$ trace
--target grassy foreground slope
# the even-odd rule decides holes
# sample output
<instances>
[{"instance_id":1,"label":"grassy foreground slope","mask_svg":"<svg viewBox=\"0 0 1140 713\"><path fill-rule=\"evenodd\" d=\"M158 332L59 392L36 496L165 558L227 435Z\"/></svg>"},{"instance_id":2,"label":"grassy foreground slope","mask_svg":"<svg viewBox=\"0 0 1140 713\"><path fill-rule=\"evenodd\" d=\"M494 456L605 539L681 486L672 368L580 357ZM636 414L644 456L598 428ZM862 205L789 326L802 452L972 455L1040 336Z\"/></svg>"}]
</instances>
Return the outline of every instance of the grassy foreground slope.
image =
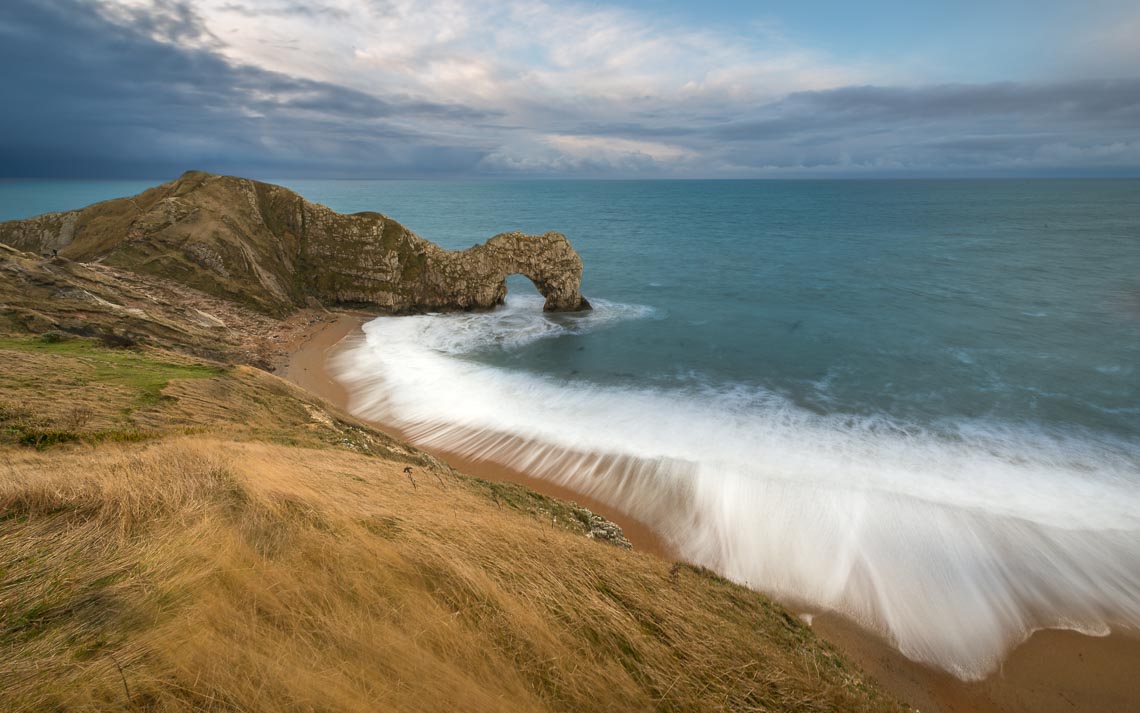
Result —
<instances>
[{"instance_id":1,"label":"grassy foreground slope","mask_svg":"<svg viewBox=\"0 0 1140 713\"><path fill-rule=\"evenodd\" d=\"M0 339L0 696L3 710L302 710L321 711L898 710L899 706L778 604L706 572L588 539L582 510L521 488L475 480L364 425L264 371L218 364L154 349L111 349L82 338L50 343L28 335Z\"/></svg>"}]
</instances>

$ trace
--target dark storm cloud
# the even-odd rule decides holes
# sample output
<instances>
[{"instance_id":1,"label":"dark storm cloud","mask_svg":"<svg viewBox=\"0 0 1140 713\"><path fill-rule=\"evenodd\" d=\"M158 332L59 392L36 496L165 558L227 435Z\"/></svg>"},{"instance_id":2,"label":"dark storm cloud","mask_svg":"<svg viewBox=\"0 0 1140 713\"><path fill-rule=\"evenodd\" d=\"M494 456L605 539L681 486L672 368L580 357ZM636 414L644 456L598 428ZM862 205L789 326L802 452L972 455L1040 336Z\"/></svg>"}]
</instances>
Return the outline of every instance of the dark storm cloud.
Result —
<instances>
[{"instance_id":1,"label":"dark storm cloud","mask_svg":"<svg viewBox=\"0 0 1140 713\"><path fill-rule=\"evenodd\" d=\"M759 111L759 118L720 126L712 132L718 140L757 148L752 155L763 162L814 165L845 161L849 166L903 170L960 170L1081 171L1107 165L1128 173L1140 165L1140 147L1136 145L1140 124L1140 79L1025 84L955 85L912 88L851 87L828 91L794 94Z\"/></svg>"},{"instance_id":2,"label":"dark storm cloud","mask_svg":"<svg viewBox=\"0 0 1140 713\"><path fill-rule=\"evenodd\" d=\"M821 173L1043 173L1136 173L1140 163L1140 78L1029 84L948 85L910 88L863 86L799 93L737 113L748 117L720 122L707 117L680 123L661 116L645 122L582 122L565 133L668 141L719 163L725 173L788 170Z\"/></svg>"},{"instance_id":3,"label":"dark storm cloud","mask_svg":"<svg viewBox=\"0 0 1140 713\"><path fill-rule=\"evenodd\" d=\"M468 108L396 97L381 98L331 84L300 79L248 66L234 65L208 50L215 42L187 3L164 1L155 12L126 14L114 23L90 4L73 0L6 0L0 6L0 86L6 109L0 113L0 175L170 175L190 167L236 172L378 175L464 171L482 159L482 150L468 146L450 146L406 125L431 120L480 120L489 114Z\"/></svg>"},{"instance_id":4,"label":"dark storm cloud","mask_svg":"<svg viewBox=\"0 0 1140 713\"><path fill-rule=\"evenodd\" d=\"M828 91L796 93L761 110L765 118L729 124L718 129L717 134L726 139L774 138L792 135L807 129L875 123L895 124L912 121L980 120L992 118L1021 118L1031 121L1049 120L1061 124L1093 124L1140 128L1140 79L1031 84L1004 83L985 85L956 85L910 88L866 86L842 88Z\"/></svg>"},{"instance_id":5,"label":"dark storm cloud","mask_svg":"<svg viewBox=\"0 0 1140 713\"><path fill-rule=\"evenodd\" d=\"M193 10L192 6L183 0L154 0L148 8L124 7L119 9L138 32L152 36L160 36L175 42L201 42L208 39L208 44L216 44L216 39L209 33L201 19Z\"/></svg>"}]
</instances>

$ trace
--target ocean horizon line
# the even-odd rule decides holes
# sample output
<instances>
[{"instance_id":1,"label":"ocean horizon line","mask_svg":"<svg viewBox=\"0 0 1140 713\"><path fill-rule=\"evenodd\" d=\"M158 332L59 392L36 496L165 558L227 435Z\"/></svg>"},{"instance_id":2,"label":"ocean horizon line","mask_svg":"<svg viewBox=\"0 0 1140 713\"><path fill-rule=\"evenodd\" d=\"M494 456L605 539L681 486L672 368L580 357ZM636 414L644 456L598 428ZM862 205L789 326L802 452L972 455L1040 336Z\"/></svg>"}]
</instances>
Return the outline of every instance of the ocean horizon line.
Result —
<instances>
[{"instance_id":1,"label":"ocean horizon line","mask_svg":"<svg viewBox=\"0 0 1140 713\"><path fill-rule=\"evenodd\" d=\"M1140 180L1140 168L1135 174L1045 175L880 175L822 176L694 177L657 176L643 177L599 176L595 177L557 176L552 175L534 176L455 175L447 176L377 176L272 175L255 172L210 170L206 172L241 177L268 182L297 180L363 182L470 182L523 183L542 182L547 183L568 182L647 183L718 182L726 183L767 182L895 182L1043 181L1119 181ZM90 182L133 182L154 181L156 185L176 178L186 171L159 176L87 176L83 175L37 176L0 176L0 183L25 182L77 181Z\"/></svg>"}]
</instances>

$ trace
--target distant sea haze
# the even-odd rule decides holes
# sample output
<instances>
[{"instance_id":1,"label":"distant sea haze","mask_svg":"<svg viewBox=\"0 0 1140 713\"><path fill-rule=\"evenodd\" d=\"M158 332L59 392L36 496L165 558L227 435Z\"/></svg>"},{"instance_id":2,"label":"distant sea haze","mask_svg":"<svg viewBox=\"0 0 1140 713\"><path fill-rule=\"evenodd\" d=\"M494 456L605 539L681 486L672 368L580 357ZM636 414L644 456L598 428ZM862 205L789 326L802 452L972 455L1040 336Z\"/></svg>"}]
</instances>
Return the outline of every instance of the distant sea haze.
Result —
<instances>
[{"instance_id":1,"label":"distant sea haze","mask_svg":"<svg viewBox=\"0 0 1140 713\"><path fill-rule=\"evenodd\" d=\"M906 655L972 680L995 670L1004 654L1038 627L1064 627L1097 634L1116 624L1140 627L1140 180L977 181L346 182L289 180L281 183L339 211L380 210L447 248L463 248L506 230L565 232L582 255L591 314L545 316L533 286L512 277L507 306L492 313L381 318L365 326L365 338L335 364L359 414L395 424L422 444L507 464L588 494L655 526L683 556L750 586L815 609L836 609L889 637ZM14 218L136 191L122 183L0 183L0 218Z\"/></svg>"}]
</instances>

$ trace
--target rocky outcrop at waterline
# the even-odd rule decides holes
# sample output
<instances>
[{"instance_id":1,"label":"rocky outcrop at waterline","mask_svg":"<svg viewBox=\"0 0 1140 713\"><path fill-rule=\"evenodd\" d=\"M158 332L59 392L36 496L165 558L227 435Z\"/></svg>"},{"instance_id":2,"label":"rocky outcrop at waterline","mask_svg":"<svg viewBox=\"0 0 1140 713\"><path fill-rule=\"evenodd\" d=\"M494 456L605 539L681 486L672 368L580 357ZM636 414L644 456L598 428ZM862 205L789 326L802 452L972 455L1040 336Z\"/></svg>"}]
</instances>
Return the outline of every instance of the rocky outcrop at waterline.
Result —
<instances>
[{"instance_id":1,"label":"rocky outcrop at waterline","mask_svg":"<svg viewBox=\"0 0 1140 713\"><path fill-rule=\"evenodd\" d=\"M577 311L591 308L580 292L582 261L565 236L554 232L537 235L507 232L464 251L448 251L422 238L389 217L375 212L340 214L282 187L246 179L193 172L132 197L108 201L77 210L0 224L0 241L20 250L85 262L99 262L122 269L175 281L214 296L241 303L267 314L280 316L317 301L326 305L356 305L391 313L488 309L504 302L507 275L521 274L530 279L545 298L546 311Z\"/></svg>"}]
</instances>

